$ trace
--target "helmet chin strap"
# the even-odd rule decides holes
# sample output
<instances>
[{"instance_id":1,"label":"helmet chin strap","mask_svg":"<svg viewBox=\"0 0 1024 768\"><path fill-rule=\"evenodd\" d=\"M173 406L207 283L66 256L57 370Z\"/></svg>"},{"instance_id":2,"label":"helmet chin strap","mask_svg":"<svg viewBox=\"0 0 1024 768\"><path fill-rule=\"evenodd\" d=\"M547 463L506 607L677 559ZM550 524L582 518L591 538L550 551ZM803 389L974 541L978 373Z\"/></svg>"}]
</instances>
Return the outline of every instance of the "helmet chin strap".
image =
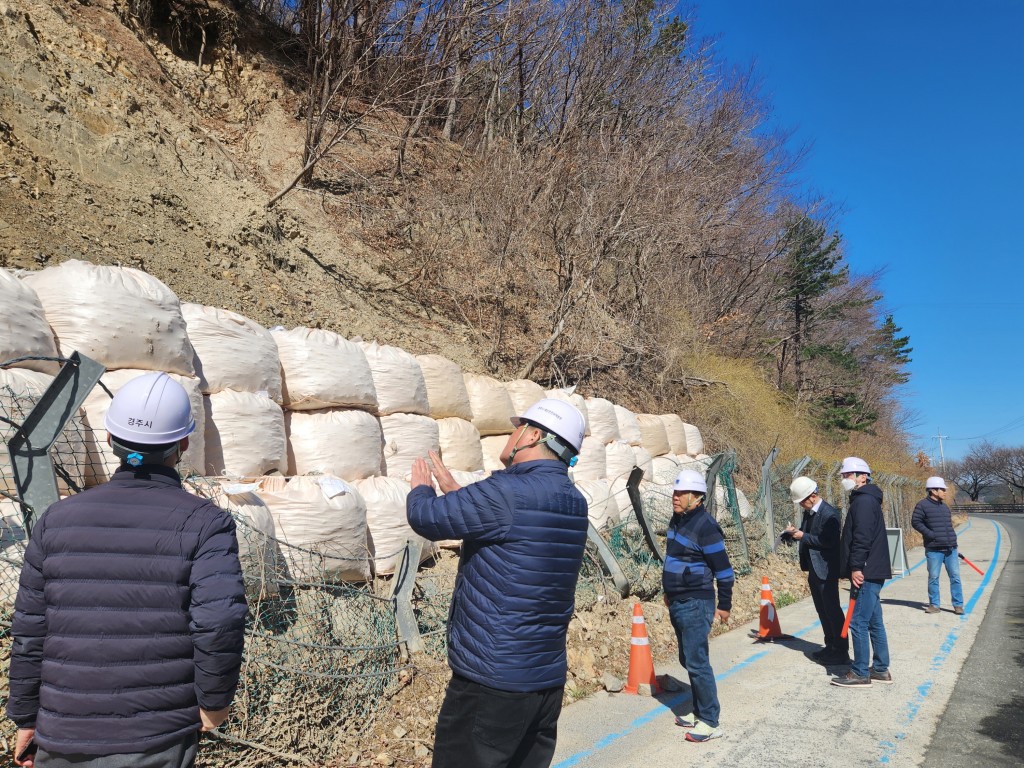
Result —
<instances>
[{"instance_id":1,"label":"helmet chin strap","mask_svg":"<svg viewBox=\"0 0 1024 768\"><path fill-rule=\"evenodd\" d=\"M528 445L520 446L518 443L525 431L523 431L509 455L508 460L510 466L516 454L521 450L541 445L547 444L549 448L556 456L561 461L571 468L578 462L578 454L573 450L564 444L558 437L552 433L547 433L544 437L537 441ZM540 429L539 427L535 427L531 424L524 424L524 426Z\"/></svg>"}]
</instances>

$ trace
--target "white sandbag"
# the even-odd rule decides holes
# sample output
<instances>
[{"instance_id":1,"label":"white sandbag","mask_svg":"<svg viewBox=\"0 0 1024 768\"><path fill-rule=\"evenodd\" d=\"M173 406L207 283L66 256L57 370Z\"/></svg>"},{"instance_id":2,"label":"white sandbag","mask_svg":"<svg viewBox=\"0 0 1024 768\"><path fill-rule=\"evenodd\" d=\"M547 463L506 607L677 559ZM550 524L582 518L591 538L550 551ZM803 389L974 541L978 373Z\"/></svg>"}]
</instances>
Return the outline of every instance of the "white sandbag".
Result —
<instances>
[{"instance_id":1,"label":"white sandbag","mask_svg":"<svg viewBox=\"0 0 1024 768\"><path fill-rule=\"evenodd\" d=\"M136 369L168 372L188 376L194 376L193 353L177 296L162 282L140 270L124 267L96 265L78 260L69 260L57 266L26 274L23 279L38 295L62 356L68 356L75 350L113 369Z\"/></svg>"},{"instance_id":2,"label":"white sandbag","mask_svg":"<svg viewBox=\"0 0 1024 768\"><path fill-rule=\"evenodd\" d=\"M213 501L232 515L236 522L236 535L239 551L239 557L245 576L247 592L261 598L279 595L276 564L276 532L274 520L270 510L258 494L259 482L242 483L223 480L215 483Z\"/></svg>"},{"instance_id":3,"label":"white sandbag","mask_svg":"<svg viewBox=\"0 0 1024 768\"><path fill-rule=\"evenodd\" d=\"M438 438L442 460L448 469L471 472L484 469L484 461L480 434L470 421L460 418L450 417L437 420Z\"/></svg>"},{"instance_id":4,"label":"white sandbag","mask_svg":"<svg viewBox=\"0 0 1024 768\"><path fill-rule=\"evenodd\" d=\"M687 454L693 456L698 456L704 454L704 442L701 434L699 430L696 426L690 424L684 423L684 428L686 435Z\"/></svg>"},{"instance_id":5,"label":"white sandbag","mask_svg":"<svg viewBox=\"0 0 1024 768\"><path fill-rule=\"evenodd\" d=\"M372 343L360 342L371 371L378 402L377 413L383 415L402 413L429 415L430 409L424 376L419 364L414 356L397 347Z\"/></svg>"},{"instance_id":6,"label":"white sandbag","mask_svg":"<svg viewBox=\"0 0 1024 768\"><path fill-rule=\"evenodd\" d=\"M642 435L639 423L635 414L631 411L615 403L614 407L621 440L625 441L631 445L642 445Z\"/></svg>"},{"instance_id":7,"label":"white sandbag","mask_svg":"<svg viewBox=\"0 0 1024 768\"><path fill-rule=\"evenodd\" d=\"M666 485L671 486L681 470L686 467L680 462L679 458L671 455L652 457L652 482L659 485Z\"/></svg>"},{"instance_id":8,"label":"white sandbag","mask_svg":"<svg viewBox=\"0 0 1024 768\"><path fill-rule=\"evenodd\" d=\"M528 408L546 397L545 390L538 384L528 379L520 379L507 382L504 385L510 397L515 415L522 415Z\"/></svg>"},{"instance_id":9,"label":"white sandbag","mask_svg":"<svg viewBox=\"0 0 1024 768\"><path fill-rule=\"evenodd\" d=\"M370 546L370 555L375 573L379 575L389 575L393 573L408 540L412 539L422 541L421 563L431 558L436 552L435 545L415 533L407 523L406 500L410 490L410 484L396 477L374 477L358 481L356 485L366 504Z\"/></svg>"},{"instance_id":10,"label":"white sandbag","mask_svg":"<svg viewBox=\"0 0 1024 768\"><path fill-rule=\"evenodd\" d=\"M589 414L586 401L582 396L569 389L553 389L545 391L546 397L561 400L568 402L578 409L584 418L585 426L585 435L591 435L591 429L589 421Z\"/></svg>"},{"instance_id":11,"label":"white sandbag","mask_svg":"<svg viewBox=\"0 0 1024 768\"><path fill-rule=\"evenodd\" d=\"M620 434L614 404L607 399L594 397L586 398L586 405L589 417L590 434L606 443L620 440Z\"/></svg>"},{"instance_id":12,"label":"white sandbag","mask_svg":"<svg viewBox=\"0 0 1024 768\"><path fill-rule=\"evenodd\" d=\"M664 424L658 416L649 414L636 414L641 433L641 445L653 456L660 456L672 453Z\"/></svg>"},{"instance_id":13,"label":"white sandbag","mask_svg":"<svg viewBox=\"0 0 1024 768\"><path fill-rule=\"evenodd\" d=\"M271 334L277 348L282 369L284 405L287 410L316 410L331 407L358 408L376 412L378 401L373 375L363 347L331 331L299 327L289 330L272 330Z\"/></svg>"},{"instance_id":14,"label":"white sandbag","mask_svg":"<svg viewBox=\"0 0 1024 768\"><path fill-rule=\"evenodd\" d=\"M681 468L687 469L691 469L705 475L715 458L705 454L701 454L697 456L681 455L675 457L679 461Z\"/></svg>"},{"instance_id":15,"label":"white sandbag","mask_svg":"<svg viewBox=\"0 0 1024 768\"><path fill-rule=\"evenodd\" d=\"M86 432L86 446L89 456L85 479L87 488L107 481L119 467L121 463L106 440L105 417L112 399L98 384L89 394L82 406L88 428ZM189 446L176 467L182 476L206 474L206 415L198 378L170 373L170 377L182 385L188 394L196 426L189 438ZM128 382L149 372L141 369L106 370L100 381L114 396Z\"/></svg>"},{"instance_id":16,"label":"white sandbag","mask_svg":"<svg viewBox=\"0 0 1024 768\"><path fill-rule=\"evenodd\" d=\"M719 523L734 523L735 519L733 513L728 504L728 497L727 490L721 483L716 483L715 491L716 509L716 518ZM739 512L741 518L746 519L751 515L753 508L747 496L738 488L736 488L736 499Z\"/></svg>"},{"instance_id":17,"label":"white sandbag","mask_svg":"<svg viewBox=\"0 0 1024 768\"><path fill-rule=\"evenodd\" d=\"M439 354L416 355L416 360L420 366L425 382L430 410L430 416L435 419L456 418L472 421L473 414L461 367Z\"/></svg>"},{"instance_id":18,"label":"white sandbag","mask_svg":"<svg viewBox=\"0 0 1024 768\"><path fill-rule=\"evenodd\" d=\"M350 482L381 474L383 462L383 437L380 420L372 414L358 409L333 408L310 411L289 411L284 415L287 435L287 470L289 475L331 474Z\"/></svg>"},{"instance_id":19,"label":"white sandbag","mask_svg":"<svg viewBox=\"0 0 1024 768\"><path fill-rule=\"evenodd\" d=\"M501 382L489 376L470 373L465 373L464 378L471 405L473 416L472 422L482 436L497 435L506 435L514 431L510 419L517 415L507 390Z\"/></svg>"},{"instance_id":20,"label":"white sandbag","mask_svg":"<svg viewBox=\"0 0 1024 768\"><path fill-rule=\"evenodd\" d=\"M635 455L633 451L633 447L621 441L615 441L605 445L606 463L606 478L612 480L624 477L628 478L635 465ZM595 435L593 439L599 439Z\"/></svg>"},{"instance_id":21,"label":"white sandbag","mask_svg":"<svg viewBox=\"0 0 1024 768\"><path fill-rule=\"evenodd\" d=\"M250 392L264 391L277 403L282 403L282 378L278 348L271 333L258 323L237 313L225 309L182 302L181 309L190 342L195 352L195 368L203 395L227 389Z\"/></svg>"},{"instance_id":22,"label":"white sandbag","mask_svg":"<svg viewBox=\"0 0 1024 768\"><path fill-rule=\"evenodd\" d=\"M260 477L258 495L271 511L288 574L294 580L315 582L325 581L367 581L370 577L370 565L367 541L367 512L365 502L353 485L331 475L312 477Z\"/></svg>"},{"instance_id":23,"label":"white sandbag","mask_svg":"<svg viewBox=\"0 0 1024 768\"><path fill-rule=\"evenodd\" d=\"M90 457L88 446L92 435L80 410L70 418L50 450L50 457L56 467L60 467L67 475L57 472L57 483L59 492L65 495L85 487ZM0 414L22 425L55 378L43 372L21 368L0 369ZM13 495L15 491L13 470L11 466L8 444L18 429L13 425L0 420L0 489Z\"/></svg>"},{"instance_id":24,"label":"white sandbag","mask_svg":"<svg viewBox=\"0 0 1024 768\"><path fill-rule=\"evenodd\" d=\"M440 451L438 422L426 415L399 413L379 417L383 436L383 456L386 470L381 472L389 477L410 481L412 463L418 458L427 458L430 451Z\"/></svg>"},{"instance_id":25,"label":"white sandbag","mask_svg":"<svg viewBox=\"0 0 1024 768\"><path fill-rule=\"evenodd\" d=\"M610 483L602 478L592 480L576 480L575 485L587 501L588 507L588 517L595 527L599 529L609 524L613 524L618 521L619 507L612 501Z\"/></svg>"},{"instance_id":26,"label":"white sandbag","mask_svg":"<svg viewBox=\"0 0 1024 768\"><path fill-rule=\"evenodd\" d=\"M630 446L634 454L634 465L643 470L644 474L643 479L648 481L653 480L653 456L641 446Z\"/></svg>"},{"instance_id":27,"label":"white sandbag","mask_svg":"<svg viewBox=\"0 0 1024 768\"><path fill-rule=\"evenodd\" d=\"M665 428L670 448L670 452L674 454L687 454L687 449L685 426L681 418L676 414L661 414L659 416Z\"/></svg>"},{"instance_id":28,"label":"white sandbag","mask_svg":"<svg viewBox=\"0 0 1024 768\"><path fill-rule=\"evenodd\" d=\"M203 397L206 416L206 474L211 476L254 477L278 473L284 474L287 470L287 444L283 412L280 406L264 394L224 390Z\"/></svg>"},{"instance_id":29,"label":"white sandbag","mask_svg":"<svg viewBox=\"0 0 1024 768\"><path fill-rule=\"evenodd\" d=\"M32 288L7 270L0 268L0 363L16 358L27 356L43 356L56 357L58 353L53 333L46 319L42 304ZM37 360L18 363L16 367L29 369L55 375L59 369L58 362Z\"/></svg>"},{"instance_id":30,"label":"white sandbag","mask_svg":"<svg viewBox=\"0 0 1024 768\"><path fill-rule=\"evenodd\" d=\"M485 471L492 472L506 469L499 458L508 440L508 435L498 435L496 436L483 436L480 441L483 458L483 467Z\"/></svg>"},{"instance_id":31,"label":"white sandbag","mask_svg":"<svg viewBox=\"0 0 1024 768\"><path fill-rule=\"evenodd\" d=\"M485 470L469 471L451 470L452 477L462 487L478 482L489 477L491 473Z\"/></svg>"},{"instance_id":32,"label":"white sandbag","mask_svg":"<svg viewBox=\"0 0 1024 768\"><path fill-rule=\"evenodd\" d=\"M635 517L635 513L627 489L627 478L618 478L610 482L610 503L615 505L617 509L616 523L620 523Z\"/></svg>"},{"instance_id":33,"label":"white sandbag","mask_svg":"<svg viewBox=\"0 0 1024 768\"><path fill-rule=\"evenodd\" d=\"M574 481L593 480L605 479L607 472L607 462L604 444L598 439L588 435L583 440L577 463L572 469L572 474Z\"/></svg>"}]
</instances>

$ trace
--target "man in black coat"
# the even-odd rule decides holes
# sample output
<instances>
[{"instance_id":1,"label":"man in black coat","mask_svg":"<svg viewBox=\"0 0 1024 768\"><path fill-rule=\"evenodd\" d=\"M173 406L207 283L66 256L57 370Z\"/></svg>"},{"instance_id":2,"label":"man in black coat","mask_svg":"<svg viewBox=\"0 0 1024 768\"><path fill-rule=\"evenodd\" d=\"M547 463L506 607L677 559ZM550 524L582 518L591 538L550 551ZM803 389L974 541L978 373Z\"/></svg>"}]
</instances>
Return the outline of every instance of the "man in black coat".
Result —
<instances>
[{"instance_id":1,"label":"man in black coat","mask_svg":"<svg viewBox=\"0 0 1024 768\"><path fill-rule=\"evenodd\" d=\"M922 534L926 552L929 604L925 609L925 613L938 613L940 609L940 572L944 566L950 580L951 597L955 615L964 614L964 601L959 566L957 535L952 523L951 509L945 504L946 486L943 478L934 476L926 480L927 497L915 505L912 517L912 527Z\"/></svg>"},{"instance_id":2,"label":"man in black coat","mask_svg":"<svg viewBox=\"0 0 1024 768\"><path fill-rule=\"evenodd\" d=\"M12 626L13 641L7 714L18 725L15 765L47 768L189 768L195 764L199 734L224 722L238 682L247 610L234 523L226 511L184 490L175 468L195 427L187 392L165 373L150 373L129 381L115 396L105 417L109 441L122 463L109 482L52 504L34 527L25 555Z\"/></svg>"},{"instance_id":3,"label":"man in black coat","mask_svg":"<svg viewBox=\"0 0 1024 768\"><path fill-rule=\"evenodd\" d=\"M824 648L812 654L814 659L824 664L849 664L849 640L840 636L845 619L839 600L840 533L841 528L839 511L823 500L814 481L806 477L796 477L790 487L790 496L798 510L804 510L800 529L790 524L783 533L784 538L798 541L800 568L808 574L808 586L824 632Z\"/></svg>"},{"instance_id":4,"label":"man in black coat","mask_svg":"<svg viewBox=\"0 0 1024 768\"><path fill-rule=\"evenodd\" d=\"M858 595L850 624L854 657L851 669L846 675L832 679L830 683L842 687L870 687L873 683L892 684L889 668L889 652L880 599L880 593L885 581L892 576L882 502L883 495L878 487L870 483L871 470L865 461L857 457L846 457L840 470L844 490L850 491L850 502L840 542L840 578L849 578Z\"/></svg>"}]
</instances>

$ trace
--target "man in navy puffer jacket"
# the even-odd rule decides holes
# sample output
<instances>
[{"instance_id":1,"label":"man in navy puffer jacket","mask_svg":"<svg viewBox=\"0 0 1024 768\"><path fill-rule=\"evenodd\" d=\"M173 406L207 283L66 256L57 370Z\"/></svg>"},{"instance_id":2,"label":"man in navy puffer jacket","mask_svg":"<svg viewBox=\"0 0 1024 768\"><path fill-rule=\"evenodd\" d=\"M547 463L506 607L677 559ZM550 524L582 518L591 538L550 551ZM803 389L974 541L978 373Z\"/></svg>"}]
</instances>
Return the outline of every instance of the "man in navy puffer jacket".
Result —
<instances>
[{"instance_id":1,"label":"man in navy puffer jacket","mask_svg":"<svg viewBox=\"0 0 1024 768\"><path fill-rule=\"evenodd\" d=\"M871 470L865 461L858 457L845 457L840 470L842 487L850 493L849 506L840 541L840 578L849 578L852 586L858 590L849 628L855 658L848 673L830 680L833 685L850 688L869 687L875 683L892 684L892 675L889 669L890 657L880 597L884 582L892 577L884 515L882 507L883 494L878 486L870 483Z\"/></svg>"},{"instance_id":2,"label":"man in navy puffer jacket","mask_svg":"<svg viewBox=\"0 0 1024 768\"><path fill-rule=\"evenodd\" d=\"M945 503L946 487L943 477L932 476L926 482L927 497L916 504L912 516L912 527L922 534L926 552L929 604L925 609L925 613L938 613L940 609L940 590L939 579L944 566L949 577L951 597L955 615L964 614L964 601L959 566L957 535L952 523L952 512Z\"/></svg>"},{"instance_id":3,"label":"man in navy puffer jacket","mask_svg":"<svg viewBox=\"0 0 1024 768\"><path fill-rule=\"evenodd\" d=\"M567 668L566 633L574 608L575 589L587 536L588 506L569 478L566 465L574 464L584 435L583 416L565 401L549 399L538 402L518 418L500 458L507 468L461 489L435 454L415 462L407 505L409 525L429 540L463 539L462 552L448 623L448 655L453 674L436 725L433 768L546 768L552 760ZM432 474L444 495L434 495Z\"/></svg>"},{"instance_id":4,"label":"man in navy puffer jacket","mask_svg":"<svg viewBox=\"0 0 1024 768\"><path fill-rule=\"evenodd\" d=\"M116 395L105 418L112 446L123 463L108 483L52 504L34 527L25 558L14 614L8 715L18 726L16 754L20 755L35 741L39 754L17 761L18 765L124 768L177 768L194 765L199 731L217 727L227 716L238 680L247 611L234 524L229 514L209 502L185 491L174 468L195 426L186 390L163 372L133 378Z\"/></svg>"}]
</instances>

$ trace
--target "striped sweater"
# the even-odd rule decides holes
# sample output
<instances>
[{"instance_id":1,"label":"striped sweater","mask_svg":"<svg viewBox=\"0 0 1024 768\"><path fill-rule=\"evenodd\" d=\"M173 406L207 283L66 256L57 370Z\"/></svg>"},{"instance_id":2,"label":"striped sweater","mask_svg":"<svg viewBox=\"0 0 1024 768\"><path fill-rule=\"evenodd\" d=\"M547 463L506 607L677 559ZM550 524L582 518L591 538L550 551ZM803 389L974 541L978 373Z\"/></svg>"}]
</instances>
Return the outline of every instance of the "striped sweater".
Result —
<instances>
[{"instance_id":1,"label":"striped sweater","mask_svg":"<svg viewBox=\"0 0 1024 768\"><path fill-rule=\"evenodd\" d=\"M718 583L718 609L731 611L732 592L735 577L726 550L722 529L701 504L690 512L682 514L673 514L667 530L666 555L663 576L663 588L668 601L695 599L715 599L714 581Z\"/></svg>"}]
</instances>

